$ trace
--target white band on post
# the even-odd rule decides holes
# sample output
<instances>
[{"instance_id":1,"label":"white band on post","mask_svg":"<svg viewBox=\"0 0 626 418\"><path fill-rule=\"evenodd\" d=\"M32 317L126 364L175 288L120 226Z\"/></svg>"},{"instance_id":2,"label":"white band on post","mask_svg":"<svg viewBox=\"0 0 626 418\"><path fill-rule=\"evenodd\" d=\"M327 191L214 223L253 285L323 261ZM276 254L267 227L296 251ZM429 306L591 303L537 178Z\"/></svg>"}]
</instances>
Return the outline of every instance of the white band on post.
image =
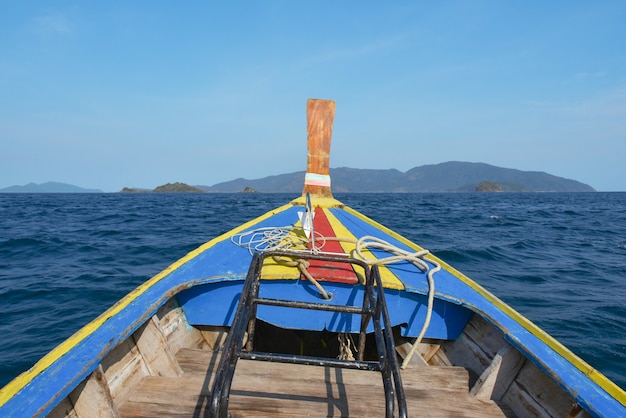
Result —
<instances>
[{"instance_id":1,"label":"white band on post","mask_svg":"<svg viewBox=\"0 0 626 418\"><path fill-rule=\"evenodd\" d=\"M308 171L305 175L304 185L308 185L324 187L329 187L330 189L331 184L331 180L329 175L325 175L313 173L308 173Z\"/></svg>"}]
</instances>

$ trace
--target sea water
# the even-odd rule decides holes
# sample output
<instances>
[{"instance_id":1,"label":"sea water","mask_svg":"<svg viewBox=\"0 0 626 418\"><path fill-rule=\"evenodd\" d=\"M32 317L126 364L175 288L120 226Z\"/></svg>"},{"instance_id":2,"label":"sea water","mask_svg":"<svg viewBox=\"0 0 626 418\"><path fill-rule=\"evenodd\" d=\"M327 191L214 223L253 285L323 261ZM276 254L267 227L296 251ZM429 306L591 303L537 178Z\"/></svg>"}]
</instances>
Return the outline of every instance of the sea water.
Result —
<instances>
[{"instance_id":1,"label":"sea water","mask_svg":"<svg viewBox=\"0 0 626 418\"><path fill-rule=\"evenodd\" d=\"M626 389L626 193L422 193L418 194L336 194L339 200L426 248L476 281L548 332L620 386ZM204 242L297 197L285 194L242 193L238 194L112 194L0 194L0 388L28 368L54 347L104 311L127 293Z\"/></svg>"}]
</instances>

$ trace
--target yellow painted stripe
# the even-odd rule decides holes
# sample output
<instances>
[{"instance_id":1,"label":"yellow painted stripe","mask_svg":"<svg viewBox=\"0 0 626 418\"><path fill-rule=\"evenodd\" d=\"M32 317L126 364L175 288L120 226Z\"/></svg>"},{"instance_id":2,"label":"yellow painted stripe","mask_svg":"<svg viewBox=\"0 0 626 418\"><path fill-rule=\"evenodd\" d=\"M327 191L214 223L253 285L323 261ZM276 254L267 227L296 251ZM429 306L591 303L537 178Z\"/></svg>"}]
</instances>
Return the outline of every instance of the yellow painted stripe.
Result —
<instances>
[{"instance_id":1,"label":"yellow painted stripe","mask_svg":"<svg viewBox=\"0 0 626 418\"><path fill-rule=\"evenodd\" d=\"M311 196L311 203L313 207L329 208L332 207L344 207L343 203L333 198L320 197L316 196ZM306 196L302 196L295 199L291 202L294 205L302 205L302 206L306 205Z\"/></svg>"},{"instance_id":2,"label":"yellow painted stripe","mask_svg":"<svg viewBox=\"0 0 626 418\"><path fill-rule=\"evenodd\" d=\"M437 262L445 269L485 298L521 325L532 334L539 339L572 364L599 386L626 407L626 392L605 376L576 355L554 338L480 285L451 266L430 253L426 258ZM424 249L393 231L349 207L345 207L344 209L358 218L384 231L405 244L417 251Z\"/></svg>"},{"instance_id":3,"label":"yellow painted stripe","mask_svg":"<svg viewBox=\"0 0 626 418\"><path fill-rule=\"evenodd\" d=\"M354 242L340 241L341 246L346 253L350 254L354 251L356 246L355 243L357 239L355 235L340 221L328 209L324 209L327 218L335 234L339 238L344 238ZM383 287L401 290L404 290L405 286L401 280L385 266L380 266L379 269L381 279L383 283ZM363 253L366 258L377 259L377 257L370 251L366 249Z\"/></svg>"},{"instance_id":4,"label":"yellow painted stripe","mask_svg":"<svg viewBox=\"0 0 626 418\"><path fill-rule=\"evenodd\" d=\"M355 245L357 238L351 231L328 210L329 207L334 207L343 206L340 202L335 199L325 198L313 198L312 201L313 206L322 208L337 238L341 238L340 244L343 250L347 254L352 254L355 249ZM298 278L300 273L296 268L277 263L272 258L266 258L264 262L263 271L263 279L271 280L282 279L291 279ZM402 281L390 270L386 266L381 266L379 270L384 287L400 290L404 290L405 287ZM367 249L363 252L366 257L373 259L379 258ZM301 226L299 221L294 224L295 229ZM305 202L303 198L301 203L297 198L295 203L300 204ZM363 276L363 271L359 272L361 277Z\"/></svg>"},{"instance_id":5,"label":"yellow painted stripe","mask_svg":"<svg viewBox=\"0 0 626 418\"><path fill-rule=\"evenodd\" d=\"M300 276L300 270L296 267L275 261L272 257L269 257L264 259L261 278L264 280L281 280L298 279Z\"/></svg>"},{"instance_id":6,"label":"yellow painted stripe","mask_svg":"<svg viewBox=\"0 0 626 418\"><path fill-rule=\"evenodd\" d=\"M272 257L264 258L262 272L262 279L269 280L274 280L297 279L300 277L300 270L296 267L276 262ZM288 235L291 234L298 235L293 229L301 228L301 222L297 221L291 230ZM303 245L299 248L297 247L289 249L301 250L305 250L307 246ZM284 243L289 239L286 237L281 241ZM304 232L302 232L302 237L304 237Z\"/></svg>"},{"instance_id":7,"label":"yellow painted stripe","mask_svg":"<svg viewBox=\"0 0 626 418\"><path fill-rule=\"evenodd\" d=\"M110 318L118 314L148 289L165 277L206 250L240 232L264 220L293 206L289 203L241 225L236 228L209 241L186 255L135 289L102 314L82 328L47 354L30 369L17 377L0 390L0 407L4 405L8 400L21 390L33 379L71 350L101 326Z\"/></svg>"}]
</instances>

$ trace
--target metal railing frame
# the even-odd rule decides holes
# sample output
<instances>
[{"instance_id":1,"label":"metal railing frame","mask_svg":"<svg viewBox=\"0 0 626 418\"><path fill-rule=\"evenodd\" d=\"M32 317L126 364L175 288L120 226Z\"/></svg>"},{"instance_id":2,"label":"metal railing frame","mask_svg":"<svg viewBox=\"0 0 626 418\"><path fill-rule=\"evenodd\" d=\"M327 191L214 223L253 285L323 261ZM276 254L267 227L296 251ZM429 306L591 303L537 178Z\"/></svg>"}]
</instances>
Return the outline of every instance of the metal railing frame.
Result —
<instances>
[{"instance_id":1,"label":"metal railing frame","mask_svg":"<svg viewBox=\"0 0 626 418\"><path fill-rule=\"evenodd\" d=\"M397 400L399 417L407 417L406 399L402 383L398 360L396 356L392 330L379 271L377 265L370 266L361 260L343 256L318 255L305 253L280 251L257 254L253 256L231 328L223 347L223 351L212 388L209 406L209 416L224 418L228 417L228 404L233 377L238 359L243 359L334 367L374 371L380 371L382 376L386 402L386 416L390 418L394 416L395 397ZM361 315L358 360L343 360L308 356L290 355L252 351L257 305L266 305L299 309L310 309ZM333 305L328 303L315 303L289 300L260 298L261 273L264 258L277 257L346 263L359 266L365 271L365 289L362 307ZM373 322L378 361L363 361L363 355L365 346L366 330L371 319ZM248 343L243 348L246 331L248 332Z\"/></svg>"}]
</instances>

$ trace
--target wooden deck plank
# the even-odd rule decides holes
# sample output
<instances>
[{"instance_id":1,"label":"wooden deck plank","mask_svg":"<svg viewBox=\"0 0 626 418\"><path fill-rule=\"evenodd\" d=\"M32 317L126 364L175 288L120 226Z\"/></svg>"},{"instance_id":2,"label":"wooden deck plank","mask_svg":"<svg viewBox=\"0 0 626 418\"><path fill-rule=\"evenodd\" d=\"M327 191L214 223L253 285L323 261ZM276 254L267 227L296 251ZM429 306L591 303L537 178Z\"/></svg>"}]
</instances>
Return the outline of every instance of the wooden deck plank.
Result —
<instances>
[{"instance_id":1,"label":"wooden deck plank","mask_svg":"<svg viewBox=\"0 0 626 418\"><path fill-rule=\"evenodd\" d=\"M453 391L468 392L468 384L469 378L467 370L461 367L422 366L408 368L402 372L403 384L405 388L448 390ZM295 384L304 379L316 381L325 377L324 368L315 366L306 366L241 360L242 364L246 364L246 375L252 378L256 376L264 377L268 372L268 368L280 374L285 384ZM218 356L209 351L182 349L177 354L178 361L185 373L197 373L206 374L208 370L215 370L219 361ZM380 381L380 374L376 372L366 372L355 370L341 369L342 376L352 379L365 378L370 375L372 379ZM302 370L306 370L304 377ZM369 380L365 383L370 384Z\"/></svg>"},{"instance_id":2,"label":"wooden deck plank","mask_svg":"<svg viewBox=\"0 0 626 418\"><path fill-rule=\"evenodd\" d=\"M310 393L315 387L308 385L298 387L296 393L256 387L252 388L243 388L234 382L229 407L234 416L282 415L301 416L384 416L384 397L381 387L347 385L327 388L322 385L317 386L323 392ZM151 377L145 379L127 404L120 411L121 415L138 417L175 415L188 416L205 411L208 401L208 393L202 393L201 384L190 379ZM500 417L505 416L495 404L469 398L459 399L458 395L453 395L431 390L419 390L407 389L408 407L413 416L491 416ZM323 389L328 389L328 393L324 393Z\"/></svg>"},{"instance_id":3,"label":"wooden deck plank","mask_svg":"<svg viewBox=\"0 0 626 418\"><path fill-rule=\"evenodd\" d=\"M240 360L233 383L229 405L229 409L233 417L242 416L384 416L384 395L381 376L375 372L254 361ZM176 354L184 373L181 377L162 377L152 376L144 378L120 410L120 416L127 417L170 416L204 416L210 390L212 364L216 364L217 355L208 351L183 349ZM468 393L468 377L466 369L428 366L403 370L403 379L410 416L457 417L474 416L501 417L506 416L495 403L471 398Z\"/></svg>"}]
</instances>

